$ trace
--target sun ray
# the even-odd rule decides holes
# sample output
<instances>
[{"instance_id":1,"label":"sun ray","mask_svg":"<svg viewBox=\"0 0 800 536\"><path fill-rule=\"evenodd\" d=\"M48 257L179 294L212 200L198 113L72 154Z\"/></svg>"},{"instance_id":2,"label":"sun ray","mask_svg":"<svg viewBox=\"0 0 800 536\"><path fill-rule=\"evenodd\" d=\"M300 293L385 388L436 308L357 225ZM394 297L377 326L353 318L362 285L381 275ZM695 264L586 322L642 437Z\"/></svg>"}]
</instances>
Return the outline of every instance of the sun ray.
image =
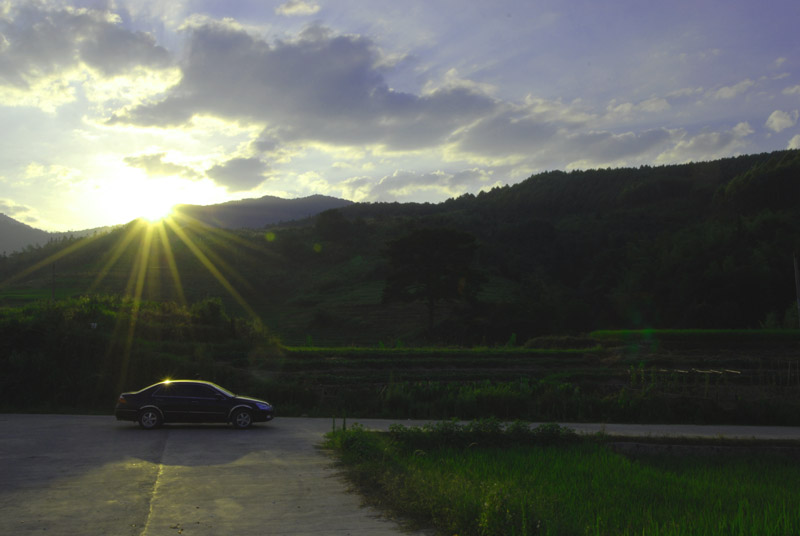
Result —
<instances>
[{"instance_id":1,"label":"sun ray","mask_svg":"<svg viewBox=\"0 0 800 536\"><path fill-rule=\"evenodd\" d=\"M159 233L160 241L164 250L165 255L179 301L182 304L186 304L186 300L179 272L171 246L169 239L166 232L164 220L157 223L157 229Z\"/></svg>"},{"instance_id":2,"label":"sun ray","mask_svg":"<svg viewBox=\"0 0 800 536\"><path fill-rule=\"evenodd\" d=\"M127 231L121 240L117 241L110 252L107 256L107 261L98 273L92 283L88 288L88 292L92 292L103 280L125 251L128 246L134 239L139 234L143 231L143 225L140 221L136 221Z\"/></svg>"},{"instance_id":3,"label":"sun ray","mask_svg":"<svg viewBox=\"0 0 800 536\"><path fill-rule=\"evenodd\" d=\"M250 289L251 287L250 283L235 270L232 266L210 247L197 240L196 245L208 259L221 273L225 273L228 277L234 280L239 284ZM234 251L231 246L220 240L214 240L213 234L210 241L216 245L220 245L226 248L230 251ZM203 227L203 231L207 231L208 227ZM191 239L188 232L186 236ZM192 228L187 228L192 230Z\"/></svg>"},{"instance_id":4,"label":"sun ray","mask_svg":"<svg viewBox=\"0 0 800 536\"><path fill-rule=\"evenodd\" d=\"M215 265L191 239L184 231L183 229L169 218L166 222L176 235L180 239L211 274L226 290L243 309L254 318L259 318L256 313Z\"/></svg>"},{"instance_id":5,"label":"sun ray","mask_svg":"<svg viewBox=\"0 0 800 536\"><path fill-rule=\"evenodd\" d=\"M138 303L141 299L149 266L149 262L152 245L153 229L151 225L145 225L142 233L143 236L139 243L139 247L134 262L126 289L126 295L132 296Z\"/></svg>"}]
</instances>

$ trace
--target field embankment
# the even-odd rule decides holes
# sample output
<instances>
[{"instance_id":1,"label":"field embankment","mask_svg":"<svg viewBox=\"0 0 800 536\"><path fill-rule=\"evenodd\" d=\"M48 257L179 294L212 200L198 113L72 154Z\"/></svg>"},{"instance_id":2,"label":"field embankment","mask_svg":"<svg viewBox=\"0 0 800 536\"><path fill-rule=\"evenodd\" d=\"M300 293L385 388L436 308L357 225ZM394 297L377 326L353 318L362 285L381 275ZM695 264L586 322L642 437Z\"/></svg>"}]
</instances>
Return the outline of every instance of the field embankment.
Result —
<instances>
[{"instance_id":1,"label":"field embankment","mask_svg":"<svg viewBox=\"0 0 800 536\"><path fill-rule=\"evenodd\" d=\"M120 391L140 388L165 378L205 378L239 392L270 399L282 415L336 416L435 419L472 418L527 419L533 421L699 423L800 425L800 331L675 331L597 332L581 337L550 337L531 340L523 346L460 348L346 348L284 347L258 321L230 317L219 300L205 300L189 306L97 296L45 302L0 310L0 407L4 411L108 412Z\"/></svg>"}]
</instances>

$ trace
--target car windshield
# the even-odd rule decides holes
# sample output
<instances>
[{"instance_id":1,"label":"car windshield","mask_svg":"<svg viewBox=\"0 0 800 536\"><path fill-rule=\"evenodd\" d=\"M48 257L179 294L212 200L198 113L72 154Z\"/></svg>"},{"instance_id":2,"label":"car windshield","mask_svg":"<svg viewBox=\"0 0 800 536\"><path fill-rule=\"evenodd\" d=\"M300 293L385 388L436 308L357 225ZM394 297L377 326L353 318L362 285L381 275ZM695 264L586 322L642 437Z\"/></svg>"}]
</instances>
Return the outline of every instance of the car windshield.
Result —
<instances>
[{"instance_id":1,"label":"car windshield","mask_svg":"<svg viewBox=\"0 0 800 536\"><path fill-rule=\"evenodd\" d=\"M230 391L216 384L210 383L213 387L230 397L235 397L236 395Z\"/></svg>"},{"instance_id":2,"label":"car windshield","mask_svg":"<svg viewBox=\"0 0 800 536\"><path fill-rule=\"evenodd\" d=\"M159 385L164 382L159 382L148 386L144 388L134 392L134 394L138 394L146 391Z\"/></svg>"}]
</instances>

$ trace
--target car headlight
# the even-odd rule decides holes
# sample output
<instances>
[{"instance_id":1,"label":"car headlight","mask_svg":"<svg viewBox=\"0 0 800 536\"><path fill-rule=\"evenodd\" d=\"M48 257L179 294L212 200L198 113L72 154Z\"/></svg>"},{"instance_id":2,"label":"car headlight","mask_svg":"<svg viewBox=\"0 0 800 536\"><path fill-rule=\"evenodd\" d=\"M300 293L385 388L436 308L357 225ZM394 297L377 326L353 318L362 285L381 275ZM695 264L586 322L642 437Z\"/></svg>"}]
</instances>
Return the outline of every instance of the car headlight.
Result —
<instances>
[{"instance_id":1,"label":"car headlight","mask_svg":"<svg viewBox=\"0 0 800 536\"><path fill-rule=\"evenodd\" d=\"M257 408L261 410L270 410L271 408L271 406L269 404L265 403L256 403Z\"/></svg>"}]
</instances>

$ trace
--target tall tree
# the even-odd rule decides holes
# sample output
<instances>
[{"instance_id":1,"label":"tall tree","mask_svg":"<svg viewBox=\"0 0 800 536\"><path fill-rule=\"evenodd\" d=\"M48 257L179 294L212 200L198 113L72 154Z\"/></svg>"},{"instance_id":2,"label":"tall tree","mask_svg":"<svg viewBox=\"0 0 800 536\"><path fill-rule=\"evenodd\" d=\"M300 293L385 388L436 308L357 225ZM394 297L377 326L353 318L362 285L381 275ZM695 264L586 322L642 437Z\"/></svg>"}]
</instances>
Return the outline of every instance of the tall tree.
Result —
<instances>
[{"instance_id":1,"label":"tall tree","mask_svg":"<svg viewBox=\"0 0 800 536\"><path fill-rule=\"evenodd\" d=\"M428 307L429 327L433 327L436 304L445 301L468 301L473 299L477 294L481 279L471 267L477 246L475 237L468 233L447 229L434 228L417 230L403 237L389 242L384 253L389 262L390 268L385 284L383 295L383 302L400 301L424 301Z\"/></svg>"}]
</instances>

